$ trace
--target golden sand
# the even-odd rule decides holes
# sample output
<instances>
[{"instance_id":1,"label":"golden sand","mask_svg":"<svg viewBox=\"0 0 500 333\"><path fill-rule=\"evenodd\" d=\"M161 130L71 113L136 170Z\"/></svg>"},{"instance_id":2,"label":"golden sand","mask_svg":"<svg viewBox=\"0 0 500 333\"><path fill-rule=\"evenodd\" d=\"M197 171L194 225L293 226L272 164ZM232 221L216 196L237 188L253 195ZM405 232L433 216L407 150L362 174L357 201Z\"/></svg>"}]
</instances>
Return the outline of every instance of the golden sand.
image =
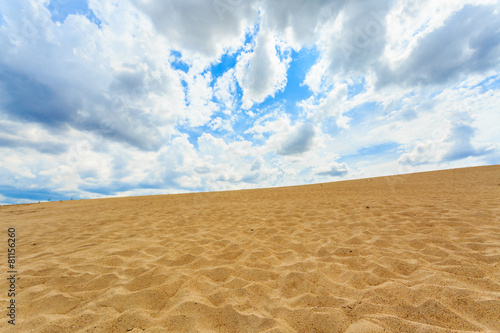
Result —
<instances>
[{"instance_id":1,"label":"golden sand","mask_svg":"<svg viewBox=\"0 0 500 333\"><path fill-rule=\"evenodd\" d=\"M0 332L9 332L7 312L7 229L15 226L17 255L16 332L391 332L500 332L500 166L490 166L273 189L58 202L0 207L2 267Z\"/></svg>"}]
</instances>

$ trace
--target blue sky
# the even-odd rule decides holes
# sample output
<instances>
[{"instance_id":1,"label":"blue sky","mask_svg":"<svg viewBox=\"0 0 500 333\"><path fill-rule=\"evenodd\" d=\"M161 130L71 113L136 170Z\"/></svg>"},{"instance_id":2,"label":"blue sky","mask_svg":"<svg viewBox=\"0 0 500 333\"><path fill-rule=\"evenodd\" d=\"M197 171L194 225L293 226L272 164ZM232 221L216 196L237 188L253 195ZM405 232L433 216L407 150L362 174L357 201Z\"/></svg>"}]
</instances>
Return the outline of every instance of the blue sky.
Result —
<instances>
[{"instance_id":1,"label":"blue sky","mask_svg":"<svg viewBox=\"0 0 500 333\"><path fill-rule=\"evenodd\" d=\"M0 1L0 204L121 196L227 190L294 185L500 163L500 83L500 4L496 1L353 1L229 1L59 0L23 0L15 2Z\"/></svg>"}]
</instances>

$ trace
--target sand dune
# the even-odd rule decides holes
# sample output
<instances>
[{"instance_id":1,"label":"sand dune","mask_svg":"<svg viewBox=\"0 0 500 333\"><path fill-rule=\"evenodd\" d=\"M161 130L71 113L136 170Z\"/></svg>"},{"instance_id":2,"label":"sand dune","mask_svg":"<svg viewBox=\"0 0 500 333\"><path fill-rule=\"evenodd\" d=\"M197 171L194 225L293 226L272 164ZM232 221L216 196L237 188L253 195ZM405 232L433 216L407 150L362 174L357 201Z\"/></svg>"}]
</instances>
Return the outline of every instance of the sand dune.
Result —
<instances>
[{"instance_id":1,"label":"sand dune","mask_svg":"<svg viewBox=\"0 0 500 333\"><path fill-rule=\"evenodd\" d=\"M25 332L394 332L500 332L500 165L274 189L59 202L0 207L0 223L3 236L2 267L6 268L6 229L16 227L18 258L17 324L14 331ZM8 281L4 277L0 285L1 306L6 314ZM0 332L11 329L4 313L0 323Z\"/></svg>"}]
</instances>

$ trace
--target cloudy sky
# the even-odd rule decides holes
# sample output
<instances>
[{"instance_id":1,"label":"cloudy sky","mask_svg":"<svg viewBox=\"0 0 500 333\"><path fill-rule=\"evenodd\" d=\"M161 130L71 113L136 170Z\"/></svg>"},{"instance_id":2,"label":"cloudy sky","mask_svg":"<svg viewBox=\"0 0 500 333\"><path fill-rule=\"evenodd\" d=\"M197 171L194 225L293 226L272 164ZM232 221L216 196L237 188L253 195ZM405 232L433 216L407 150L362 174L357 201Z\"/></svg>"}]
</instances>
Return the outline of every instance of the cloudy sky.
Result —
<instances>
[{"instance_id":1,"label":"cloudy sky","mask_svg":"<svg viewBox=\"0 0 500 333\"><path fill-rule=\"evenodd\" d=\"M500 3L488 0L395 0L389 1L299 0L275 1L227 0L0 0L0 203L7 204L54 200L240 189L304 184L470 166L500 164Z\"/></svg>"}]
</instances>

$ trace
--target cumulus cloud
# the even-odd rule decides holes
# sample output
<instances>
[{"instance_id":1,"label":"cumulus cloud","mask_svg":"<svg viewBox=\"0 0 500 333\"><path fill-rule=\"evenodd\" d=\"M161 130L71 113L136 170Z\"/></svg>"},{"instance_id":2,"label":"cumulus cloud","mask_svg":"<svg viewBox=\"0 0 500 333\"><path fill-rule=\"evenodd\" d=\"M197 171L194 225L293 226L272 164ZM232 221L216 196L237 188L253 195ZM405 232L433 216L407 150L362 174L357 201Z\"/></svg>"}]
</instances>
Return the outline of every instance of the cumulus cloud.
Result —
<instances>
[{"instance_id":1,"label":"cumulus cloud","mask_svg":"<svg viewBox=\"0 0 500 333\"><path fill-rule=\"evenodd\" d=\"M347 100L348 90L348 85L344 83L337 83L327 94L325 97L320 97L318 98L312 97L303 102L299 105L305 110L307 117L313 120L321 121L329 117L336 117L338 127L343 128L348 128L348 118L344 116L344 113L348 111L353 105L353 103Z\"/></svg>"},{"instance_id":2,"label":"cumulus cloud","mask_svg":"<svg viewBox=\"0 0 500 333\"><path fill-rule=\"evenodd\" d=\"M236 80L235 73L234 69L230 69L217 79L214 88L214 93L219 102L224 106L226 113L230 113L236 106Z\"/></svg>"},{"instance_id":3,"label":"cumulus cloud","mask_svg":"<svg viewBox=\"0 0 500 333\"><path fill-rule=\"evenodd\" d=\"M423 142L419 142L415 144L413 148L410 152L403 154L399 159L399 163L404 165L408 165L415 166L423 164L435 163L439 161L444 152L441 142L434 141L430 140L426 140Z\"/></svg>"},{"instance_id":4,"label":"cumulus cloud","mask_svg":"<svg viewBox=\"0 0 500 333\"><path fill-rule=\"evenodd\" d=\"M471 126L465 125L460 125L452 128L448 141L452 143L452 145L447 153L443 157L444 160L449 161L466 158L467 157L477 155L479 152L472 146L471 141L474 135L474 130Z\"/></svg>"},{"instance_id":5,"label":"cumulus cloud","mask_svg":"<svg viewBox=\"0 0 500 333\"><path fill-rule=\"evenodd\" d=\"M315 135L315 131L314 126L310 123L306 123L299 126L296 126L285 138L277 152L277 154L282 155L292 155L301 154L308 151L313 148L314 141Z\"/></svg>"},{"instance_id":6,"label":"cumulus cloud","mask_svg":"<svg viewBox=\"0 0 500 333\"><path fill-rule=\"evenodd\" d=\"M476 130L473 125L474 120L471 115L465 112L454 112L449 115L449 128L448 132L445 136L437 137L433 140L428 139L417 142L409 152L402 154L399 159L399 163L405 165L416 166L424 164L428 164L444 162L450 162L467 158L480 156L488 154L493 151L493 147L475 147L473 141Z\"/></svg>"},{"instance_id":7,"label":"cumulus cloud","mask_svg":"<svg viewBox=\"0 0 500 333\"><path fill-rule=\"evenodd\" d=\"M329 1L327 0L313 1L289 0L291 1L266 1L262 3L264 13L263 24L270 29L279 33L280 37L288 40L297 48L301 48L302 46L309 47L316 43L321 31L323 25L329 21L334 20L339 11L344 5L345 1Z\"/></svg>"},{"instance_id":8,"label":"cumulus cloud","mask_svg":"<svg viewBox=\"0 0 500 333\"><path fill-rule=\"evenodd\" d=\"M236 69L236 76L243 91L242 108L247 109L251 107L254 103L260 103L264 101L266 97L272 96L278 91L283 89L286 84L286 76L288 65L290 58L285 56L286 49L280 49L280 54L278 54L278 47L276 37L270 32L260 31L257 38L255 47L253 51L244 53L240 55Z\"/></svg>"},{"instance_id":9,"label":"cumulus cloud","mask_svg":"<svg viewBox=\"0 0 500 333\"><path fill-rule=\"evenodd\" d=\"M498 33L500 26L500 17L498 4L492 5L474 6L468 5L452 15L444 25L427 34L418 41L409 56L391 71L386 65L379 73L379 85L395 83L399 84L403 83L411 85L441 84L470 73L485 72L489 70L498 68L500 57L500 37Z\"/></svg>"},{"instance_id":10,"label":"cumulus cloud","mask_svg":"<svg viewBox=\"0 0 500 333\"><path fill-rule=\"evenodd\" d=\"M338 26L334 24L331 30L331 42L326 44L328 59L330 59L330 68L333 73L354 71L357 72L364 72L376 63L384 51L386 40L385 36L386 32L386 17L390 8L390 1L376 1L372 2L348 2L337 19L338 21Z\"/></svg>"},{"instance_id":11,"label":"cumulus cloud","mask_svg":"<svg viewBox=\"0 0 500 333\"><path fill-rule=\"evenodd\" d=\"M202 74L191 77L186 77L188 86L186 97L188 106L185 115L186 120L189 124L189 125L194 127L203 125L209 122L212 115L217 108L216 105L212 99L214 92L210 84L212 80L211 74L207 73L206 74Z\"/></svg>"},{"instance_id":12,"label":"cumulus cloud","mask_svg":"<svg viewBox=\"0 0 500 333\"><path fill-rule=\"evenodd\" d=\"M348 167L346 163L333 163L333 164L327 167L323 167L317 168L314 171L316 175L322 176L339 177L347 175L349 171Z\"/></svg>"},{"instance_id":13,"label":"cumulus cloud","mask_svg":"<svg viewBox=\"0 0 500 333\"><path fill-rule=\"evenodd\" d=\"M359 75L373 75L378 88L388 85L399 85L404 84L410 86L436 84L443 84L472 73L483 73L497 68L500 54L500 40L496 32L500 26L498 4L490 1L475 1L434 3L427 1L418 4L401 1L383 1L367 3L347 3L339 8L338 15L325 22L316 38L316 45L321 51L321 59L310 71L306 82L316 93L324 80L336 75L340 75L346 78ZM323 85L323 89L329 89L329 84Z\"/></svg>"},{"instance_id":14,"label":"cumulus cloud","mask_svg":"<svg viewBox=\"0 0 500 333\"><path fill-rule=\"evenodd\" d=\"M204 134L198 139L199 151L199 158L204 161L204 167L210 170L210 173L204 173L204 183L211 189L219 188L228 189L235 189L242 183L247 185L254 184L271 183L276 176L271 166L264 165L264 160L259 156L258 149L252 147L252 143L245 140L228 143L221 139L208 134Z\"/></svg>"},{"instance_id":15,"label":"cumulus cloud","mask_svg":"<svg viewBox=\"0 0 500 333\"><path fill-rule=\"evenodd\" d=\"M179 49L191 53L192 57L201 56L214 59L220 56L225 49L237 47L244 37L245 30L257 20L258 10L252 1L209 1L189 0L180 2L175 0L157 1L133 0L134 4L150 18L159 32L163 34L174 49Z\"/></svg>"},{"instance_id":16,"label":"cumulus cloud","mask_svg":"<svg viewBox=\"0 0 500 333\"><path fill-rule=\"evenodd\" d=\"M17 4L3 4L2 8L7 14L7 26L2 26L2 59L0 63L0 82L3 92L0 96L0 104L5 114L10 117L43 124L47 126L69 126L87 131L95 131L111 139L121 141L142 149L157 149L168 136L169 130L160 130L157 126L182 117L183 94L180 80L172 69L159 61L161 55L145 55L142 50L147 43L153 44L158 38L147 36L149 28L145 19L129 13L118 17L119 11L125 12L130 9L126 3L112 8L96 4L96 11L104 21L102 29L84 15L69 15L62 24L51 21L49 12L42 2L21 3ZM37 35L27 36L23 31L25 24L35 24ZM115 49L104 47L108 45L117 45L119 39L127 40ZM130 31L130 22L140 26L142 30ZM131 33L145 38L140 41L129 37ZM166 54L167 48L155 47ZM45 17L42 24L39 17Z\"/></svg>"},{"instance_id":17,"label":"cumulus cloud","mask_svg":"<svg viewBox=\"0 0 500 333\"><path fill-rule=\"evenodd\" d=\"M19 149L20 148L24 148L33 149L39 152L46 154L60 154L66 152L68 148L65 144L56 142L48 141L45 142L36 140L32 141L31 140L27 140L21 137L10 135L0 133L0 147L6 147Z\"/></svg>"},{"instance_id":18,"label":"cumulus cloud","mask_svg":"<svg viewBox=\"0 0 500 333\"><path fill-rule=\"evenodd\" d=\"M492 153L494 151L494 147L479 146L474 144L473 141L475 137L477 129L473 126L474 120L469 113L459 112L454 114L451 118L452 125L445 141L448 145L447 152L443 155L442 160L448 162L467 158L469 157L480 156Z\"/></svg>"},{"instance_id":19,"label":"cumulus cloud","mask_svg":"<svg viewBox=\"0 0 500 333\"><path fill-rule=\"evenodd\" d=\"M80 2L65 2L64 6L44 0L0 1L0 201L15 203L20 198L40 198L51 193L68 198L215 190L311 183L331 177L346 178L434 168L498 162L499 86L499 4L493 0L437 1L386 0L377 2L224 0L206 1L112 0Z\"/></svg>"},{"instance_id":20,"label":"cumulus cloud","mask_svg":"<svg viewBox=\"0 0 500 333\"><path fill-rule=\"evenodd\" d=\"M0 68L0 85L2 92L0 95L0 103L5 113L10 117L20 120L37 122L46 124L48 126L57 126L74 120L75 114L68 113L68 110L77 110L81 105L81 101L59 94L56 89L40 82L22 73L12 71Z\"/></svg>"}]
</instances>

